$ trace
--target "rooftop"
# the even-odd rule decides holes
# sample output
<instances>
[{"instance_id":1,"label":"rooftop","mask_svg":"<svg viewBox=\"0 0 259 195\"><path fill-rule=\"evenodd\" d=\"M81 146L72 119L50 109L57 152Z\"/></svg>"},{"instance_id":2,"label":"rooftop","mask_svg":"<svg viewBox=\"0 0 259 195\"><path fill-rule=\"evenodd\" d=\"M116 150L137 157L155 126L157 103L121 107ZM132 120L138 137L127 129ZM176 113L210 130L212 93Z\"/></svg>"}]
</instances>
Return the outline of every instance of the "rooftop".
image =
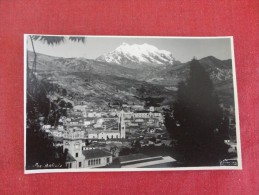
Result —
<instances>
[{"instance_id":1,"label":"rooftop","mask_svg":"<svg viewBox=\"0 0 259 195\"><path fill-rule=\"evenodd\" d=\"M138 111L133 112L135 113L150 113L150 111L144 110L140 110Z\"/></svg>"},{"instance_id":2,"label":"rooftop","mask_svg":"<svg viewBox=\"0 0 259 195\"><path fill-rule=\"evenodd\" d=\"M82 152L85 157L85 159L90 159L104 157L112 156L113 155L108 152L98 149L94 149L92 150L86 150L82 151Z\"/></svg>"},{"instance_id":3,"label":"rooftop","mask_svg":"<svg viewBox=\"0 0 259 195\"><path fill-rule=\"evenodd\" d=\"M69 153L67 153L66 160L66 162L71 162L76 161L74 157Z\"/></svg>"},{"instance_id":4,"label":"rooftop","mask_svg":"<svg viewBox=\"0 0 259 195\"><path fill-rule=\"evenodd\" d=\"M133 163L124 164L122 167L123 168L166 168L173 167L175 166L176 160L169 156L164 156L166 157L162 157L159 159L160 158L155 159L145 160Z\"/></svg>"},{"instance_id":5,"label":"rooftop","mask_svg":"<svg viewBox=\"0 0 259 195\"><path fill-rule=\"evenodd\" d=\"M138 154L134 154L122 156L119 157L120 162L124 162L129 161L143 159L144 158L148 158L149 156L139 153Z\"/></svg>"}]
</instances>

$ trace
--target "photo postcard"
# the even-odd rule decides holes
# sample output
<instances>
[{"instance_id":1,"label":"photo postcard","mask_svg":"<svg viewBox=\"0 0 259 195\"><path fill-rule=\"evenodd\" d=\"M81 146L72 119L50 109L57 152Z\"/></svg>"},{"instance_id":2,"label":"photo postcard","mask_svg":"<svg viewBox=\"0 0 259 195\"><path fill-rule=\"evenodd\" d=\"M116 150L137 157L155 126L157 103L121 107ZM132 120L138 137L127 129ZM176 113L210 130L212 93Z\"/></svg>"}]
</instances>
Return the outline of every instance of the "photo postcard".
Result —
<instances>
[{"instance_id":1,"label":"photo postcard","mask_svg":"<svg viewBox=\"0 0 259 195\"><path fill-rule=\"evenodd\" d=\"M140 171L215 170L242 170L236 77L234 54L233 37L209 37L111 36L47 35L25 34L24 39L24 117L24 163L25 173L74 172Z\"/></svg>"}]
</instances>

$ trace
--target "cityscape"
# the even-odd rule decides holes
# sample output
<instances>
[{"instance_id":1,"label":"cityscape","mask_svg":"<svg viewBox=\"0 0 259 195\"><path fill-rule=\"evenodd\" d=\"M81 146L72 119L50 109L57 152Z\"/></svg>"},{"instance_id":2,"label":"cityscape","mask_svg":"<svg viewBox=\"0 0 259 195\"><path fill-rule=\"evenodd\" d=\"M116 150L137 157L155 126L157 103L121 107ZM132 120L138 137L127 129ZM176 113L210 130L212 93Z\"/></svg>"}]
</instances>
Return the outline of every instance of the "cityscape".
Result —
<instances>
[{"instance_id":1,"label":"cityscape","mask_svg":"<svg viewBox=\"0 0 259 195\"><path fill-rule=\"evenodd\" d=\"M235 88L232 75L231 42L230 38L207 40L190 40L190 45L199 44L204 47L204 56L197 58L190 54L190 59L183 62L171 51L158 48L170 40L172 44L179 39L145 38L99 37L93 37L95 42L121 42L113 50L100 55L90 51L91 37L48 36L26 35L25 40L27 45L26 56L26 135L25 170L53 169L57 170L78 169L120 169L130 170L130 168L176 168L183 167L187 169L191 167L238 167L240 163L239 157L240 153L236 123L237 119L234 92ZM77 47L89 47L79 56L72 56L66 57L69 52L69 48L76 47L76 43L86 45ZM208 45L212 47L215 43L215 54L208 55L205 51ZM220 46L229 52L229 56L220 56ZM63 50L64 56L57 55L55 50ZM183 41L183 48L190 48L187 43Z\"/></svg>"}]
</instances>

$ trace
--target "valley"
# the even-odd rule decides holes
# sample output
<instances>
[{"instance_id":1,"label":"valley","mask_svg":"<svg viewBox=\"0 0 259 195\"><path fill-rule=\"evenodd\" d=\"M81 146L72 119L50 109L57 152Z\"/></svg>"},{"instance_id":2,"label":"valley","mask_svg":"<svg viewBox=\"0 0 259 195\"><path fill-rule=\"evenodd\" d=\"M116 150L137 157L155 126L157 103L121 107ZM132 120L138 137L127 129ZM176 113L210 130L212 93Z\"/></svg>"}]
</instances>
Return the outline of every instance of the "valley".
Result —
<instances>
[{"instance_id":1,"label":"valley","mask_svg":"<svg viewBox=\"0 0 259 195\"><path fill-rule=\"evenodd\" d=\"M61 58L49 56L41 54L37 54L37 73L39 78L59 86L67 91L66 96L76 104L83 102L93 107L97 106L106 107L109 103L112 104L118 102L122 104L129 101L138 104L145 104L145 98L161 98L161 102L159 102L159 106L166 106L171 105L175 99L178 83L186 79L189 72L189 63L178 63L174 65L161 65L158 67L144 65L133 68L129 65L130 68L113 63L103 62L103 61L81 58ZM210 74L212 80L221 102L226 107L234 106L231 60L222 61L211 56L199 60ZM34 53L29 52L29 66L32 65Z\"/></svg>"},{"instance_id":2,"label":"valley","mask_svg":"<svg viewBox=\"0 0 259 195\"><path fill-rule=\"evenodd\" d=\"M212 149L224 151L222 158L236 157L236 136L232 66L232 60L220 60L213 56L208 56L197 60L193 60L183 63L176 60L171 52L164 50L160 50L156 47L145 43L141 45L124 43L112 51L102 54L94 59L90 59L82 57L56 57L29 51L27 54L28 70L34 70L32 74L28 74L27 92L27 125L30 125L27 131L31 138L30 143L34 143L35 126L43 136L47 136L52 144L56 163L50 165L31 161L29 169L51 168L55 167L74 168L95 168L99 167L108 168L114 167L118 168L139 167L168 167L189 166L189 162L181 158L182 153L180 145L184 146L188 151L193 148L193 144L207 144L208 137L214 145ZM210 162L204 159L205 162L211 165L218 165L220 158L216 157ZM201 150L201 156L206 153L207 148L203 146ZM33 153L39 153L34 147L30 147ZM129 158L133 160L129 165ZM201 142L196 143L197 139Z\"/></svg>"}]
</instances>

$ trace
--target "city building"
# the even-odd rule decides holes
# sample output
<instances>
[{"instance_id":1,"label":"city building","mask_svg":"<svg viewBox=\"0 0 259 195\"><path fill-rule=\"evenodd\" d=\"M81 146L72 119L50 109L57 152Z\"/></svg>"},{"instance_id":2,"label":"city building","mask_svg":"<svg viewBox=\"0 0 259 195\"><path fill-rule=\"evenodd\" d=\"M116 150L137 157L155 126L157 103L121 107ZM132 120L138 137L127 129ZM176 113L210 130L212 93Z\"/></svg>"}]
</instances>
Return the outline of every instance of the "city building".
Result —
<instances>
[{"instance_id":1,"label":"city building","mask_svg":"<svg viewBox=\"0 0 259 195\"><path fill-rule=\"evenodd\" d=\"M86 150L82 150L85 145L84 141L84 137L83 135L78 133L79 132L72 132L72 131L70 132L64 136L63 143L63 149L64 153L67 153L66 160L66 166L69 168L87 168L100 167L108 165L113 162L112 161L112 156L109 152L98 149Z\"/></svg>"},{"instance_id":2,"label":"city building","mask_svg":"<svg viewBox=\"0 0 259 195\"><path fill-rule=\"evenodd\" d=\"M139 153L137 154L132 154L123 156L119 156L119 160L120 162L121 168L163 168L170 167L174 166L174 163L176 163L176 160L169 156L160 156L150 157L146 155Z\"/></svg>"}]
</instances>

